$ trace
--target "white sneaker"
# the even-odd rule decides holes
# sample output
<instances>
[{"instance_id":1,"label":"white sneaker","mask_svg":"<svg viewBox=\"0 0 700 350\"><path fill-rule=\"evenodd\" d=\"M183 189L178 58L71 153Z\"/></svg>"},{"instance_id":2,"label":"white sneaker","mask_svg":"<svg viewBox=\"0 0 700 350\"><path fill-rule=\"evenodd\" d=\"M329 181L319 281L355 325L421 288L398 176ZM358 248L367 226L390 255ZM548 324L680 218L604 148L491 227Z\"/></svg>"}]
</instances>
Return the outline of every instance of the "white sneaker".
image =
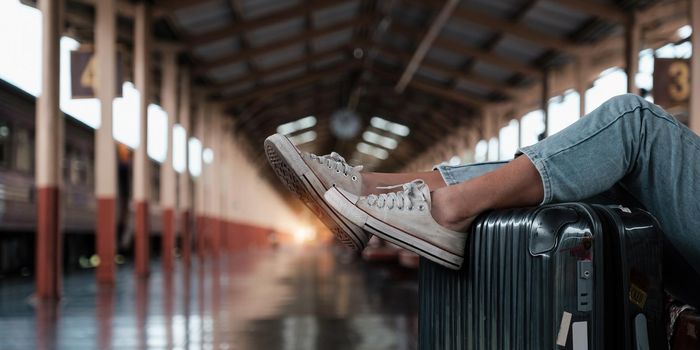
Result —
<instances>
[{"instance_id":1,"label":"white sneaker","mask_svg":"<svg viewBox=\"0 0 700 350\"><path fill-rule=\"evenodd\" d=\"M346 245L357 250L361 250L366 246L370 236L360 227L347 220L336 212L324 201L323 194L330 188L334 187L342 188L349 193L357 195L361 194L362 182L360 174L361 166L354 167L347 164L341 156L334 152L329 155L321 156L299 151L288 138L280 134L275 134L270 136L265 140L264 145L268 160L279 179L307 205L328 227L337 239Z\"/></svg>"},{"instance_id":2,"label":"white sneaker","mask_svg":"<svg viewBox=\"0 0 700 350\"><path fill-rule=\"evenodd\" d=\"M454 269L460 269L463 261L467 233L453 231L438 224L433 218L431 212L431 200L429 188L422 180L415 180L402 185L386 187L382 189L401 188L398 192L365 196L359 196L337 187L332 188L325 193L324 198L333 208L355 224L363 228L368 232L449 268Z\"/></svg>"}]
</instances>

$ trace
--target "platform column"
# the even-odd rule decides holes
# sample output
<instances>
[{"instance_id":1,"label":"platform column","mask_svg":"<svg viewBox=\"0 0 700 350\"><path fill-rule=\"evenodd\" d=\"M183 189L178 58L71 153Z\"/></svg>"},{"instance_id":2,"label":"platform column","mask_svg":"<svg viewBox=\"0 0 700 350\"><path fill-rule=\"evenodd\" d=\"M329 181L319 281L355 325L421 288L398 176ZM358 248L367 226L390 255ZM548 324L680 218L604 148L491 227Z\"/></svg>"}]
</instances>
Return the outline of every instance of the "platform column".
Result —
<instances>
[{"instance_id":1,"label":"platform column","mask_svg":"<svg viewBox=\"0 0 700 350\"><path fill-rule=\"evenodd\" d=\"M696 35L691 35L692 50L691 63L691 89L689 120L689 126L696 134L700 135L700 34L700 20L700 3L697 1L689 1L690 11L690 17L691 25Z\"/></svg>"},{"instance_id":2,"label":"platform column","mask_svg":"<svg viewBox=\"0 0 700 350\"><path fill-rule=\"evenodd\" d=\"M61 162L61 126L64 121L59 109L59 43L62 26L60 15L62 11L63 1L40 0L38 5L42 15L42 92L37 101L35 149L36 163L35 173L37 196L36 272L36 296L41 299L59 299L61 292L62 240L59 219L59 189Z\"/></svg>"},{"instance_id":3,"label":"platform column","mask_svg":"<svg viewBox=\"0 0 700 350\"><path fill-rule=\"evenodd\" d=\"M160 168L160 175L161 185L160 196L162 223L161 249L162 266L164 270L172 270L174 263L175 241L175 230L174 211L176 203L176 175L173 166L173 141L172 132L175 118L177 117L177 69L176 54L171 51L165 51L163 54L162 70L163 68L161 94L161 101L167 116L166 138L167 142L166 151L166 157Z\"/></svg>"},{"instance_id":4,"label":"platform column","mask_svg":"<svg viewBox=\"0 0 700 350\"><path fill-rule=\"evenodd\" d=\"M205 255L205 236L207 219L206 219L205 181L205 165L201 158L202 154L197 155L200 160L200 173L194 181L195 189L195 216L196 226L195 237L197 253L201 259ZM205 121L207 113L207 106L204 97L199 97L197 104L197 115L195 127L195 136L201 143L203 151L204 148L204 137Z\"/></svg>"},{"instance_id":5,"label":"platform column","mask_svg":"<svg viewBox=\"0 0 700 350\"><path fill-rule=\"evenodd\" d=\"M180 83L180 96L179 119L180 124L186 132L185 157L185 171L179 175L179 182L178 189L179 193L178 204L180 219L180 230L182 245L183 262L188 266L191 256L191 246L192 242L191 231L191 182L189 168L189 147L188 140L191 133L191 95L189 70L185 67L181 68Z\"/></svg>"},{"instance_id":6,"label":"platform column","mask_svg":"<svg viewBox=\"0 0 700 350\"><path fill-rule=\"evenodd\" d=\"M137 276L146 277L149 273L149 238L150 234L149 215L150 162L147 153L147 136L148 132L147 113L150 91L150 9L145 2L139 2L136 6L135 16L134 49L134 82L140 96L139 105L139 144L134 153L133 172L133 179L134 187L133 196L135 216L135 233L134 246L135 272Z\"/></svg>"},{"instance_id":7,"label":"platform column","mask_svg":"<svg viewBox=\"0 0 700 350\"><path fill-rule=\"evenodd\" d=\"M635 79L638 71L639 55L641 40L641 27L635 12L631 12L628 18L628 22L625 29L625 72L627 76L627 93L639 94L637 89Z\"/></svg>"},{"instance_id":8,"label":"platform column","mask_svg":"<svg viewBox=\"0 0 700 350\"><path fill-rule=\"evenodd\" d=\"M220 200L220 189L218 185L219 166L222 156L221 151L219 134L221 126L220 121L220 106L214 106L211 111L206 127L205 134L207 136L208 146L214 152L214 159L210 164L206 164L204 168L206 170L205 185L205 191L207 203L208 227L207 244L210 252L213 257L217 257L220 250L220 218L219 214Z\"/></svg>"},{"instance_id":9,"label":"platform column","mask_svg":"<svg viewBox=\"0 0 700 350\"><path fill-rule=\"evenodd\" d=\"M116 148L113 139L112 117L113 113L113 103L116 93L116 21L115 0L104 0L96 2L95 47L96 51L97 77L96 95L99 99L101 119L100 126L95 133L95 190L97 202L96 252L100 259L96 272L97 281L101 283L114 283L115 279L116 221Z\"/></svg>"}]
</instances>

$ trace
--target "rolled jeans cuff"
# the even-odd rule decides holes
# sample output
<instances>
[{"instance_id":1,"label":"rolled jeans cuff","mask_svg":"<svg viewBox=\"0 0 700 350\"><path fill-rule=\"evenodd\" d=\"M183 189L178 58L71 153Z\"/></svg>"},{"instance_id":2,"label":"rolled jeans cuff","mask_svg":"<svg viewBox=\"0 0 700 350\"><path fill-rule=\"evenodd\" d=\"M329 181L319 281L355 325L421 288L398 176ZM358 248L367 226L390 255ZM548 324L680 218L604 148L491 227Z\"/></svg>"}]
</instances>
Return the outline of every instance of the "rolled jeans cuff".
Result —
<instances>
[{"instance_id":1,"label":"rolled jeans cuff","mask_svg":"<svg viewBox=\"0 0 700 350\"><path fill-rule=\"evenodd\" d=\"M433 167L433 170L437 170L439 172L443 179L445 183L449 186L459 183L459 181L454 177L452 172L450 171L449 171L452 167L448 165L442 164L438 164Z\"/></svg>"},{"instance_id":2,"label":"rolled jeans cuff","mask_svg":"<svg viewBox=\"0 0 700 350\"><path fill-rule=\"evenodd\" d=\"M540 205L551 203L553 194L552 189L551 180L546 159L541 153L538 146L539 144L520 148L517 154L523 154L527 156L539 173L541 178L544 192L542 201Z\"/></svg>"}]
</instances>

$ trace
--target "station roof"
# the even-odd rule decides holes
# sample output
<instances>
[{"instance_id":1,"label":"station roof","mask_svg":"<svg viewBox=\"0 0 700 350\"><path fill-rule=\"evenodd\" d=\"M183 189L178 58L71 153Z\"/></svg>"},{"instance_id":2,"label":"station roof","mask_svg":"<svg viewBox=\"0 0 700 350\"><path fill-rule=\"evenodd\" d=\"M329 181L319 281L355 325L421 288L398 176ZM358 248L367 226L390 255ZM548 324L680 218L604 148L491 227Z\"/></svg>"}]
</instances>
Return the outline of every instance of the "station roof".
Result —
<instances>
[{"instance_id":1,"label":"station roof","mask_svg":"<svg viewBox=\"0 0 700 350\"><path fill-rule=\"evenodd\" d=\"M253 158L263 161L262 140L280 125L310 115L317 116L316 140L301 147L321 155L334 150L347 155L355 154L355 148L374 115L409 126L411 132L404 138L392 136L400 141L389 158L375 163L378 170L395 170L456 128L477 122L482 107L510 99L517 90L540 81L545 70L571 61L583 50L608 37L622 35L630 13L658 2L653 0L462 0L451 10L450 1L398 0L159 0L152 2L156 40L181 50L181 60L190 63L199 91L204 91L210 99L219 101L232 116L235 134L248 140ZM67 0L68 31L90 41L94 0ZM364 125L353 139L341 140L330 131L330 115L342 108L353 109ZM133 23L129 13L132 2L118 2L120 10L120 40L129 46ZM424 45L429 49L414 71L409 63L418 58ZM425 40L432 28L438 32L433 41ZM396 89L401 78L409 80L404 89ZM380 134L387 134L379 129L371 129Z\"/></svg>"}]
</instances>

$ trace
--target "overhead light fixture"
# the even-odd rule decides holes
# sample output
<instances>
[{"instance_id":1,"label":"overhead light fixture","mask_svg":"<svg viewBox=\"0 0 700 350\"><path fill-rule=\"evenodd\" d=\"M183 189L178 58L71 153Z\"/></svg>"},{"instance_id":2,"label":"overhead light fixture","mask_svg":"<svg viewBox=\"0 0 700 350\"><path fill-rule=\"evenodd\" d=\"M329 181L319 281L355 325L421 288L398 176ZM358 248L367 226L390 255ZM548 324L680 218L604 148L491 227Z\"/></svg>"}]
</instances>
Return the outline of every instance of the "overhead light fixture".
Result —
<instances>
[{"instance_id":1,"label":"overhead light fixture","mask_svg":"<svg viewBox=\"0 0 700 350\"><path fill-rule=\"evenodd\" d=\"M359 142L356 147L359 152L372 156L379 159L384 160L388 158L388 152L384 149L368 144L364 142Z\"/></svg>"},{"instance_id":2,"label":"overhead light fixture","mask_svg":"<svg viewBox=\"0 0 700 350\"><path fill-rule=\"evenodd\" d=\"M284 135L288 135L297 131L310 128L316 125L317 121L316 116L308 116L297 120L279 125L276 132Z\"/></svg>"},{"instance_id":3,"label":"overhead light fixture","mask_svg":"<svg viewBox=\"0 0 700 350\"><path fill-rule=\"evenodd\" d=\"M677 30L677 34L680 39L685 39L691 36L693 29L690 25L684 25Z\"/></svg>"},{"instance_id":4,"label":"overhead light fixture","mask_svg":"<svg viewBox=\"0 0 700 350\"><path fill-rule=\"evenodd\" d=\"M396 148L398 143L395 139L381 135L372 131L365 131L363 134L363 140L367 142L381 146L387 149L391 149L392 150Z\"/></svg>"},{"instance_id":5,"label":"overhead light fixture","mask_svg":"<svg viewBox=\"0 0 700 350\"><path fill-rule=\"evenodd\" d=\"M310 142L316 139L317 138L317 134L315 131L311 130L297 135L291 136L290 135L289 139L293 144L298 145Z\"/></svg>"},{"instance_id":6,"label":"overhead light fixture","mask_svg":"<svg viewBox=\"0 0 700 350\"><path fill-rule=\"evenodd\" d=\"M410 129L405 125L389 121L383 118L377 116L373 116L370 121L371 126L375 127L375 128L390 132L399 136L405 137L410 133Z\"/></svg>"},{"instance_id":7,"label":"overhead light fixture","mask_svg":"<svg viewBox=\"0 0 700 350\"><path fill-rule=\"evenodd\" d=\"M202 153L202 159L205 164L211 164L214 160L214 153L212 149L210 148L206 148Z\"/></svg>"}]
</instances>

